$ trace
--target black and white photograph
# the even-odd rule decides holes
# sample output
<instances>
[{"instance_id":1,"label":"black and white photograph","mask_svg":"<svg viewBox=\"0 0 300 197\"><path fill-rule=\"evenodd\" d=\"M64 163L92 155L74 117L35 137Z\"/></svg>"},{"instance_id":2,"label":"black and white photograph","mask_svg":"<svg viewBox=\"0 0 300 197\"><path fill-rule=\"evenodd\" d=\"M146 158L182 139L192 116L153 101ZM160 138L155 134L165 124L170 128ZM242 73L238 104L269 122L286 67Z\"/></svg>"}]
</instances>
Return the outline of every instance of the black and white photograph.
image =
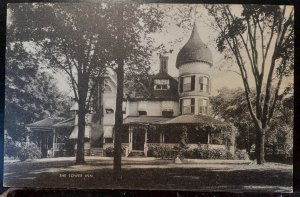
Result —
<instances>
[{"instance_id":1,"label":"black and white photograph","mask_svg":"<svg viewBox=\"0 0 300 197\"><path fill-rule=\"evenodd\" d=\"M234 4L185 4L110 2L95 3L7 3L5 83L4 154L3 182L5 187L102 189L196 191L249 192L293 192L293 142L294 120L294 7L290 5Z\"/></svg>"}]
</instances>

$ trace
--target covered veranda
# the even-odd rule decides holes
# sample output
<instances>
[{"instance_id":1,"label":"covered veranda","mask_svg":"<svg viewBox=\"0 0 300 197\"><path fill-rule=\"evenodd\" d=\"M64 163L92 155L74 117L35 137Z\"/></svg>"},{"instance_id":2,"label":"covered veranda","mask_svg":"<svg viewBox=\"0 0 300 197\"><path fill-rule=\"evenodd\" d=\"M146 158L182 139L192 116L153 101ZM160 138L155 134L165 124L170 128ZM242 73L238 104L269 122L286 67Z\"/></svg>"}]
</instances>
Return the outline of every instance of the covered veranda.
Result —
<instances>
[{"instance_id":1,"label":"covered veranda","mask_svg":"<svg viewBox=\"0 0 300 197\"><path fill-rule=\"evenodd\" d=\"M200 115L182 115L174 118L166 117L152 117L148 116L130 117L125 118L123 123L124 129L122 135L122 145L126 150L126 157L132 152L143 152L146 157L149 147L161 146L167 146L171 147L178 146L182 137L184 130L187 134L187 146L192 148L204 144L211 148L217 149L222 148L227 148L234 152L234 135L231 131L231 125L208 116ZM111 146L114 144L107 144L104 146Z\"/></svg>"},{"instance_id":2,"label":"covered veranda","mask_svg":"<svg viewBox=\"0 0 300 197\"><path fill-rule=\"evenodd\" d=\"M58 117L53 118L49 117L39 121L26 125L30 134L30 140L36 142L39 147L43 158L49 157L66 156L68 155L68 144L67 140L74 125L74 118L69 119L65 119Z\"/></svg>"}]
</instances>

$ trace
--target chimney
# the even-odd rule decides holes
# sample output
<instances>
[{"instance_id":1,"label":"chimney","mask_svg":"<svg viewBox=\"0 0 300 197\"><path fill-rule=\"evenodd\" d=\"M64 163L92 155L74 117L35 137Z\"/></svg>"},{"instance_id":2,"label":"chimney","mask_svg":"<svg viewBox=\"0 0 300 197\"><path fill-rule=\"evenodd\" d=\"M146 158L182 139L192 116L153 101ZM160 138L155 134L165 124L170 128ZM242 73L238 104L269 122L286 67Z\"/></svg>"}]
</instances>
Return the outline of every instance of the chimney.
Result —
<instances>
[{"instance_id":1,"label":"chimney","mask_svg":"<svg viewBox=\"0 0 300 197\"><path fill-rule=\"evenodd\" d=\"M158 72L164 73L162 72L168 73L168 59L169 57L168 56L164 56L160 54L160 58L159 56L160 60L160 71Z\"/></svg>"}]
</instances>

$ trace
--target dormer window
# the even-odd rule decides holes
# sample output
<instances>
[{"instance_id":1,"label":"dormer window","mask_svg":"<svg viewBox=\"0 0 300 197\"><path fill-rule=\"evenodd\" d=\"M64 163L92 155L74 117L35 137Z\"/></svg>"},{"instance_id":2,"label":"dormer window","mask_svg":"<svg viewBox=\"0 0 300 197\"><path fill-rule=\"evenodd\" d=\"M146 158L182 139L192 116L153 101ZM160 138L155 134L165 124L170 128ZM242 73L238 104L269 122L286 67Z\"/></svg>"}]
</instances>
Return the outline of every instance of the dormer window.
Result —
<instances>
[{"instance_id":1,"label":"dormer window","mask_svg":"<svg viewBox=\"0 0 300 197\"><path fill-rule=\"evenodd\" d=\"M170 89L170 81L167 79L155 79L154 82L154 90L166 90Z\"/></svg>"}]
</instances>

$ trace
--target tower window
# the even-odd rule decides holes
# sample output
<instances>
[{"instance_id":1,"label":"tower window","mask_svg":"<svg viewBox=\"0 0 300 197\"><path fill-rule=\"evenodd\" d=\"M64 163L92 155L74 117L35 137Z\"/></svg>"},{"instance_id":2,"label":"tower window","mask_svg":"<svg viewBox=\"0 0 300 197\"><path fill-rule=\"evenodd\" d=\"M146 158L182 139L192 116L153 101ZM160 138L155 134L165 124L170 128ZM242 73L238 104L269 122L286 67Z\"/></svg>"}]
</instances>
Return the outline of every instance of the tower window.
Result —
<instances>
[{"instance_id":1,"label":"tower window","mask_svg":"<svg viewBox=\"0 0 300 197\"><path fill-rule=\"evenodd\" d=\"M201 99L200 97L199 102L199 113L202 114L206 114L204 115L208 114L208 99Z\"/></svg>"},{"instance_id":2,"label":"tower window","mask_svg":"<svg viewBox=\"0 0 300 197\"><path fill-rule=\"evenodd\" d=\"M200 92L209 92L209 81L208 77L203 76L199 78L200 90Z\"/></svg>"},{"instance_id":3,"label":"tower window","mask_svg":"<svg viewBox=\"0 0 300 197\"><path fill-rule=\"evenodd\" d=\"M189 76L185 77L182 77L180 81L180 92L184 92L193 91L195 88L195 76Z\"/></svg>"},{"instance_id":4,"label":"tower window","mask_svg":"<svg viewBox=\"0 0 300 197\"><path fill-rule=\"evenodd\" d=\"M194 98L191 98L187 99L183 99L182 102L183 102L182 105L183 110L182 108L183 115L184 114L194 113L195 105L195 100Z\"/></svg>"}]
</instances>

